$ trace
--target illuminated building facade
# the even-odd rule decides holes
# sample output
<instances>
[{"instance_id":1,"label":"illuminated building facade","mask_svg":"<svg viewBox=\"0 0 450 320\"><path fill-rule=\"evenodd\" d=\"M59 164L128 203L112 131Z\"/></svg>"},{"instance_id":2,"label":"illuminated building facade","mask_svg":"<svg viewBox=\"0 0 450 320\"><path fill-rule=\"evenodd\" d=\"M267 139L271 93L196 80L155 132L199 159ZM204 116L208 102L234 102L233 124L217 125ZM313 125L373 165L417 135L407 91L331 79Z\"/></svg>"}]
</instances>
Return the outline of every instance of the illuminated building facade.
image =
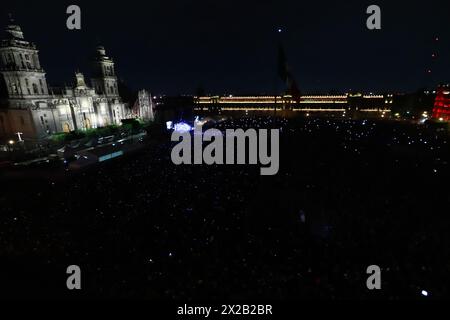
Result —
<instances>
[{"instance_id":1,"label":"illuminated building facade","mask_svg":"<svg viewBox=\"0 0 450 320\"><path fill-rule=\"evenodd\" d=\"M196 110L208 110L212 109L229 110L272 110L276 109L297 111L314 112L344 112L348 111L375 112L390 112L391 106L393 102L393 95L389 94L383 95L378 95L370 94L366 95L360 94L347 94L343 95L302 95L298 103L290 96L213 96L195 97Z\"/></svg>"},{"instance_id":2,"label":"illuminated building facade","mask_svg":"<svg viewBox=\"0 0 450 320\"><path fill-rule=\"evenodd\" d=\"M450 85L445 85L439 87L436 94L435 102L432 115L432 118L437 120L444 121L449 121L450 119Z\"/></svg>"},{"instance_id":3,"label":"illuminated building facade","mask_svg":"<svg viewBox=\"0 0 450 320\"><path fill-rule=\"evenodd\" d=\"M150 94L145 90L140 90L138 93L138 98L135 103L132 109L132 117L138 118L145 121L154 121L155 116L154 113L154 106L152 98Z\"/></svg>"},{"instance_id":4,"label":"illuminated building facade","mask_svg":"<svg viewBox=\"0 0 450 320\"><path fill-rule=\"evenodd\" d=\"M46 74L39 61L38 50L34 44L26 40L20 27L12 21L5 29L5 35L0 44L0 88L1 92L0 109L0 136L12 136L18 132L22 132L22 138L39 140L53 133L60 132L68 132L73 130L94 128L110 124L120 124L125 115L125 107L120 98L118 92L117 80L114 69L114 62L106 56L104 47L98 47L93 64L94 69L93 88L89 87L86 83L82 73L76 73L73 87L51 88L47 85Z\"/></svg>"}]
</instances>

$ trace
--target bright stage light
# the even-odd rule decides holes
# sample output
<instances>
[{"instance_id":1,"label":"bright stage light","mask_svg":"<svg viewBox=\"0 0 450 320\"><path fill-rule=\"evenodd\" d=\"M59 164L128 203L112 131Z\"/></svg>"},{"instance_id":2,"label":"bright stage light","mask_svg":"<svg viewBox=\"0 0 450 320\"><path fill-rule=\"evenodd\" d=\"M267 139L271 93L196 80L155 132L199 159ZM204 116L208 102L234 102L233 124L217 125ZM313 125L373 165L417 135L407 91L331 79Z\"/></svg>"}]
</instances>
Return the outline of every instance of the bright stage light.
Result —
<instances>
[{"instance_id":1,"label":"bright stage light","mask_svg":"<svg viewBox=\"0 0 450 320\"><path fill-rule=\"evenodd\" d=\"M177 132L181 132L179 133L187 132L191 131L193 129L189 124L182 122L175 124L174 129Z\"/></svg>"}]
</instances>

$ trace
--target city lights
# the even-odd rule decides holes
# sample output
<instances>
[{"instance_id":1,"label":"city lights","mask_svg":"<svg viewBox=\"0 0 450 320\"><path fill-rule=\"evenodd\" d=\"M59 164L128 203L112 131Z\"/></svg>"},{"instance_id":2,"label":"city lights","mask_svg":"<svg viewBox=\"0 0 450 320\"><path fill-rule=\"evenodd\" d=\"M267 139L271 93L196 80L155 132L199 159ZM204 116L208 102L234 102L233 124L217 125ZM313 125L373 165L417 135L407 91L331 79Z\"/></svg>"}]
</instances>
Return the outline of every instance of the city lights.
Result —
<instances>
[{"instance_id":1,"label":"city lights","mask_svg":"<svg viewBox=\"0 0 450 320\"><path fill-rule=\"evenodd\" d=\"M185 132L189 132L189 131L193 130L193 127L188 124L184 122L179 122L174 125L174 131L181 133Z\"/></svg>"},{"instance_id":2,"label":"city lights","mask_svg":"<svg viewBox=\"0 0 450 320\"><path fill-rule=\"evenodd\" d=\"M365 313L355 312L360 317L378 308L371 302L449 299L450 220L448 195L450 151L450 74L449 1L435 0L418 5L393 1L371 5L365 2L315 1L217 1L83 2L69 6L41 0L25 6L8 0L4 6L18 18L0 19L0 196L0 300L20 300L71 300L69 313L77 309L81 300L144 300L145 318L211 319L227 315L263 319L272 315L278 319L301 319L309 316L308 305L316 316L329 302L369 300Z\"/></svg>"}]
</instances>

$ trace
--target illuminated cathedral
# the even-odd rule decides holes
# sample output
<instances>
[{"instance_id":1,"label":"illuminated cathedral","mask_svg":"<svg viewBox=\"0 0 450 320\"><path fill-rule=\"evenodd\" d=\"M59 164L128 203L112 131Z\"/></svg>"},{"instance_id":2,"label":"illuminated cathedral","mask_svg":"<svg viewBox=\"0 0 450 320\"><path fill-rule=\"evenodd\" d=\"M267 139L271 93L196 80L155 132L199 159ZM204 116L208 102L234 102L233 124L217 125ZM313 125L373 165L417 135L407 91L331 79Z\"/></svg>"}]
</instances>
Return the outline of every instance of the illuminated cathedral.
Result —
<instances>
[{"instance_id":1,"label":"illuminated cathedral","mask_svg":"<svg viewBox=\"0 0 450 320\"><path fill-rule=\"evenodd\" d=\"M126 108L119 95L118 88L118 82L115 72L113 60L107 56L104 48L100 46L96 48L96 53L93 62L93 76L91 80L91 87L87 84L83 74L79 72L75 73L73 85L69 87L53 88L48 86L45 72L40 63L38 50L35 44L26 40L20 27L12 19L5 29L5 35L0 44L0 136L10 137L20 132L22 138L36 140L42 139L53 133L95 128L111 124L120 124L122 119L126 117Z\"/></svg>"}]
</instances>

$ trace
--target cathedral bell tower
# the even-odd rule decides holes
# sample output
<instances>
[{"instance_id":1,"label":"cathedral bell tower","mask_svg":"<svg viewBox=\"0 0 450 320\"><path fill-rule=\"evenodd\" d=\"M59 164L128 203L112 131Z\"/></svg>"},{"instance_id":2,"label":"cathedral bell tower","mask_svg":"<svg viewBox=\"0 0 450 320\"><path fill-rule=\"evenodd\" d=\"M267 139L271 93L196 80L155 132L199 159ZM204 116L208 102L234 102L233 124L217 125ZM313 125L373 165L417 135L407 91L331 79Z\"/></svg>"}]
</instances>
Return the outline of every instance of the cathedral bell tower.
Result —
<instances>
[{"instance_id":1,"label":"cathedral bell tower","mask_svg":"<svg viewBox=\"0 0 450 320\"><path fill-rule=\"evenodd\" d=\"M96 92L96 93L105 95L108 97L118 97L118 83L114 68L114 63L112 59L107 56L104 47L98 46L96 50L96 54L94 59L93 68L92 84Z\"/></svg>"},{"instance_id":2,"label":"cathedral bell tower","mask_svg":"<svg viewBox=\"0 0 450 320\"><path fill-rule=\"evenodd\" d=\"M36 98L44 96L48 96L48 90L45 71L41 67L39 59L38 51L34 43L25 40L21 27L16 24L11 17L9 23L4 30L4 34L0 43L0 71L7 96L9 100Z\"/></svg>"}]
</instances>

